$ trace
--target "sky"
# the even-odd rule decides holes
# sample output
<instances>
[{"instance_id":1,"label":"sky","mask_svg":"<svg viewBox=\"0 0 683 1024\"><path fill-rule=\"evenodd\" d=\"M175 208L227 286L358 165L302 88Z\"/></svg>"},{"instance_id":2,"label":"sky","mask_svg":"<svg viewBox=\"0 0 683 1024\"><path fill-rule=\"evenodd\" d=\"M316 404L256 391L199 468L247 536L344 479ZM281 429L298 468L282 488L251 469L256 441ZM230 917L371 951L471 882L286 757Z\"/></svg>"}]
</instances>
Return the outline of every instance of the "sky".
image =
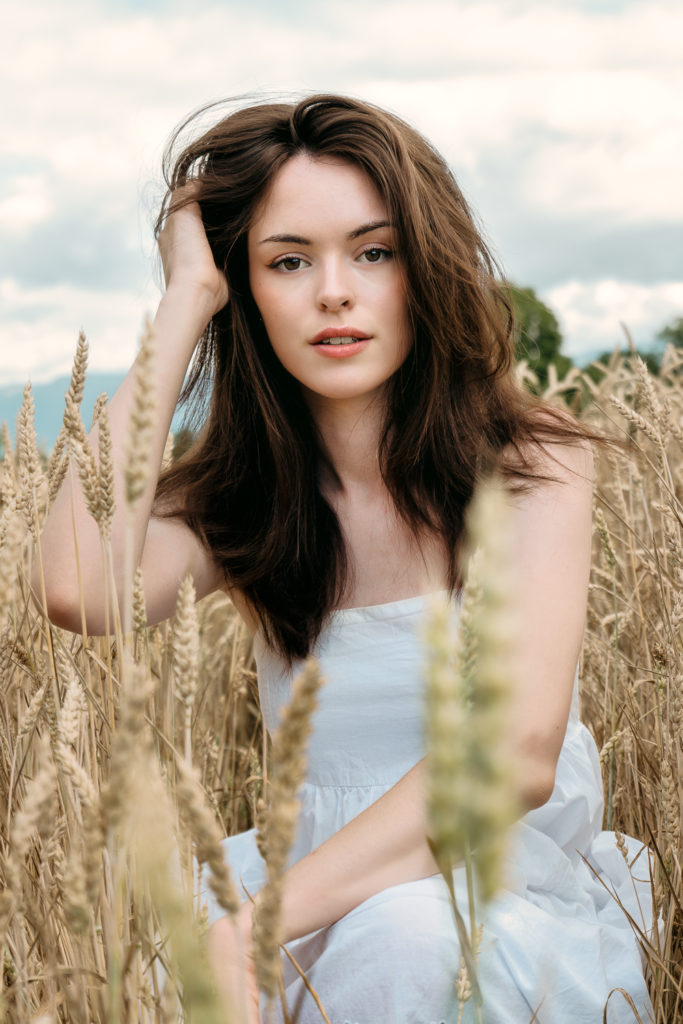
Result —
<instances>
[{"instance_id":1,"label":"sky","mask_svg":"<svg viewBox=\"0 0 683 1024\"><path fill-rule=\"evenodd\" d=\"M683 5L677 0L410 0L290 0L195 0L191 3L155 0L0 0L0 140L0 385L47 380L69 371L80 327L90 341L92 369L123 370L133 361L144 314L153 312L159 299L152 224L163 189L160 170L164 141L187 113L209 101L247 95L257 100L325 91L351 93L388 107L421 129L447 157L509 280L533 288L558 316L568 354L580 363L623 340L623 322L639 345L647 346L661 327L683 314L683 55Z\"/></svg>"}]
</instances>

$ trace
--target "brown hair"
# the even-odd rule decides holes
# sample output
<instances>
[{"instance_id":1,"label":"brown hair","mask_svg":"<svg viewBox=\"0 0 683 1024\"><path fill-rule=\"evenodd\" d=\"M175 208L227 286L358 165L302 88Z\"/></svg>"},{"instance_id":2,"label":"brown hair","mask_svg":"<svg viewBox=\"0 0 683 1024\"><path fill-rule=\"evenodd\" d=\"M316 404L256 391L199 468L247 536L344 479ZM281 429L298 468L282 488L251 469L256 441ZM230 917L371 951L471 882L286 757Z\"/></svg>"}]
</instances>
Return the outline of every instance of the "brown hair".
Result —
<instances>
[{"instance_id":1,"label":"brown hair","mask_svg":"<svg viewBox=\"0 0 683 1024\"><path fill-rule=\"evenodd\" d=\"M297 385L273 353L250 291L246 239L255 211L281 166L296 153L339 158L363 168L380 193L398 236L398 254L405 271L414 342L407 359L389 382L386 415L379 451L381 472L398 511L417 538L431 532L442 538L449 558L449 587L458 589L458 556L466 507L483 467L499 462L502 449L515 450L518 457L501 468L515 486L537 478L528 456L529 442L575 440L586 432L566 416L546 407L519 387L512 371L512 313L494 263L447 163L419 133L396 116L367 103L341 96L316 95L296 103L267 103L240 108L211 127L174 156L175 135L165 157L165 176L169 190L156 229L179 202L172 193L189 180L196 181L203 220L217 266L226 273L231 302L214 318L198 348L180 402L194 400L195 424L205 418L198 442L158 480L156 514L178 514L199 534L224 572L228 584L243 593L259 616L266 639L288 659L307 656L327 616L343 593L349 567L338 519L318 488L318 450L314 423Z\"/></svg>"}]
</instances>

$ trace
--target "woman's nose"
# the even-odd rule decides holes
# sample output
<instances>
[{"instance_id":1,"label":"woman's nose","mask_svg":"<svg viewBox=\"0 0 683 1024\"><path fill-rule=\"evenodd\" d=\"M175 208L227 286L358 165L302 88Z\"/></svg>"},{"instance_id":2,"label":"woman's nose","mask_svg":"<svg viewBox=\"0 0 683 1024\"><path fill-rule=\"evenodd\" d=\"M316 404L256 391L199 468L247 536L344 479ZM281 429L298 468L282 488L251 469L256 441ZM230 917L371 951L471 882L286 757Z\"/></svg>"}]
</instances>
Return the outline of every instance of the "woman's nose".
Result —
<instances>
[{"instance_id":1,"label":"woman's nose","mask_svg":"<svg viewBox=\"0 0 683 1024\"><path fill-rule=\"evenodd\" d=\"M341 261L331 259L321 269L317 300L320 308L329 311L334 311L350 307L353 303L353 290L350 272L343 267Z\"/></svg>"}]
</instances>

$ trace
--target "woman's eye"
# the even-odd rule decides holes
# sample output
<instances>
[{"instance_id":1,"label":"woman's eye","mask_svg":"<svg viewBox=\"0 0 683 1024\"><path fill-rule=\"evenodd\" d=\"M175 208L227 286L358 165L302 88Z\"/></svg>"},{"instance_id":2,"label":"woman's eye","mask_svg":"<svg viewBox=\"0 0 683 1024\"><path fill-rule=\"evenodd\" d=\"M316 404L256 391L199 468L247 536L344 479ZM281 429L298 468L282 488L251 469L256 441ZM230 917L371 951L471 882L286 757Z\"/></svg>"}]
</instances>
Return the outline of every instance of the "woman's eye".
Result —
<instances>
[{"instance_id":1,"label":"woman's eye","mask_svg":"<svg viewBox=\"0 0 683 1024\"><path fill-rule=\"evenodd\" d=\"M376 263L391 257L391 251L387 249L376 247L374 247L363 251L362 256L367 262Z\"/></svg>"},{"instance_id":2,"label":"woman's eye","mask_svg":"<svg viewBox=\"0 0 683 1024\"><path fill-rule=\"evenodd\" d=\"M275 261L271 266L276 269L286 272L290 272L298 270L302 266L304 261L299 257L284 257Z\"/></svg>"}]
</instances>

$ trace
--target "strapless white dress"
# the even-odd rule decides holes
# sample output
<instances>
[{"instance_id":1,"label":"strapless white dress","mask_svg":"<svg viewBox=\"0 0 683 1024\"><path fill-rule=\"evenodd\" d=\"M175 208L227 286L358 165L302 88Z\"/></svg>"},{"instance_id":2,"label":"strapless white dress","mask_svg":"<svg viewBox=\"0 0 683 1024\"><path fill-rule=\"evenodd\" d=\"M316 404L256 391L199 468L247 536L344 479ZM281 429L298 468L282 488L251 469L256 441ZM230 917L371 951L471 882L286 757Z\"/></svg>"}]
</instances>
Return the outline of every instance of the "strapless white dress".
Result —
<instances>
[{"instance_id":1,"label":"strapless white dress","mask_svg":"<svg viewBox=\"0 0 683 1024\"><path fill-rule=\"evenodd\" d=\"M479 918L484 924L479 970L486 1024L528 1024L536 1010L538 1024L600 1024L607 1000L607 1024L632 1024L635 1018L619 988L629 993L643 1021L653 1020L637 939L615 895L645 933L653 927L648 852L639 842L627 839L631 872L616 845L614 833L601 831L603 802L599 760L594 740L579 719L577 685L551 797L545 805L526 814L513 828L506 857L504 888ZM307 777L300 795L301 810L291 863L306 855L384 793L424 755L423 714L424 655L419 634L429 598L417 597L381 605L335 611L321 635L314 651L325 677L310 741ZM288 946L316 990L332 1024L455 1024L459 1012L454 981L461 957L445 884L439 875L390 887L370 898L334 924ZM282 705L289 699L293 675L257 634L255 648L262 714L269 732L277 725ZM252 830L225 840L225 851L238 886L254 894L264 885L265 873ZM289 1014L300 1024L322 1024L321 1014L288 960L283 961ZM464 868L454 871L457 901L467 921ZM222 913L206 893L210 921ZM463 1013L463 1024L474 1019L470 1002Z\"/></svg>"}]
</instances>

